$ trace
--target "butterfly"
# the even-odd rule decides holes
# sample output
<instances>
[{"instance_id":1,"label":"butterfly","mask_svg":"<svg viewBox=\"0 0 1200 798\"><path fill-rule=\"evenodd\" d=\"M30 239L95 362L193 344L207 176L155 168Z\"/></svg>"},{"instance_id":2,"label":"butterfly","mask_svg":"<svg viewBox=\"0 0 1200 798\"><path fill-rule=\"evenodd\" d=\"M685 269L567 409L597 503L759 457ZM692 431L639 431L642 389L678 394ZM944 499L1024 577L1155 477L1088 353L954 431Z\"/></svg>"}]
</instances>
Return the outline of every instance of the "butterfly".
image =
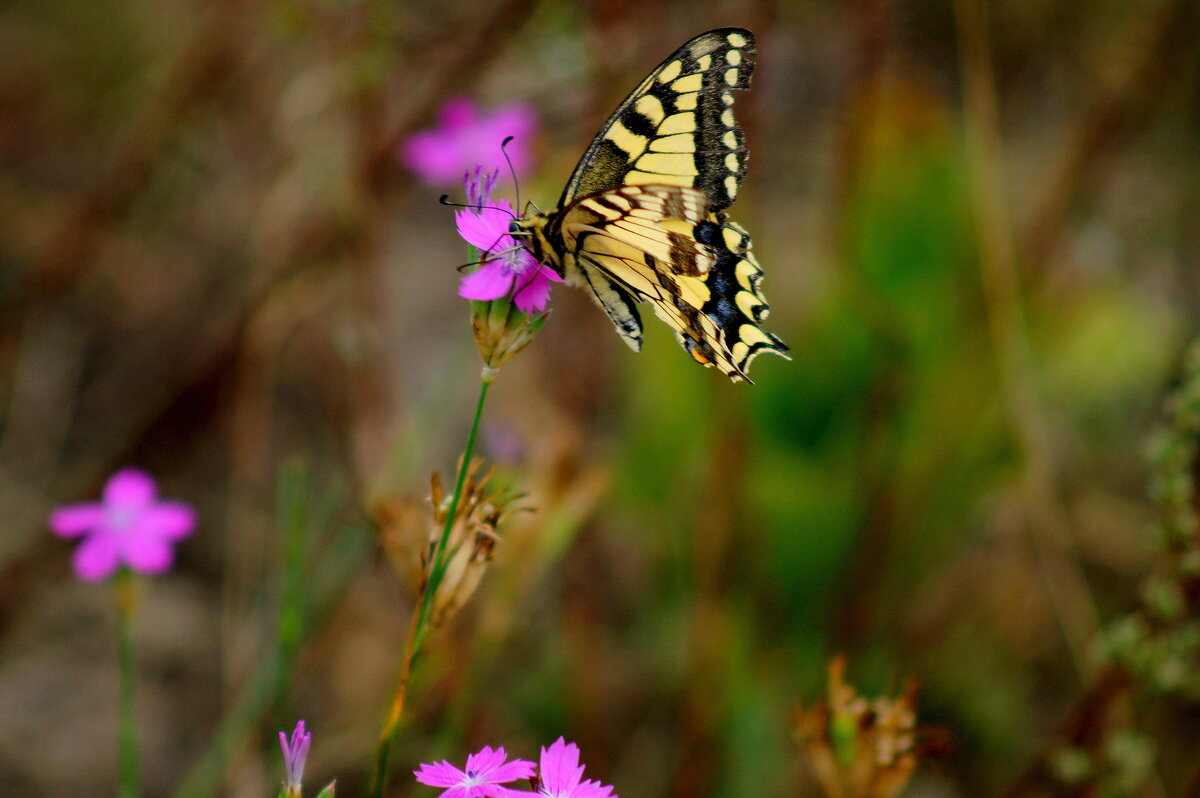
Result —
<instances>
[{"instance_id":1,"label":"butterfly","mask_svg":"<svg viewBox=\"0 0 1200 798\"><path fill-rule=\"evenodd\" d=\"M647 301L657 316L674 330L681 345L697 362L719 370L734 381L746 380L751 360L768 351L787 358L788 346L760 326L770 310L760 288L763 273L753 254L749 233L726 216L744 178L747 152L744 131L735 123L732 91L747 89L754 66L755 39L747 29L720 27L690 39L646 77L613 112L576 166L554 211L531 210L512 222L511 232L541 264L589 292L612 321L619 335L635 352L640 350L644 333L637 305Z\"/></svg>"}]
</instances>

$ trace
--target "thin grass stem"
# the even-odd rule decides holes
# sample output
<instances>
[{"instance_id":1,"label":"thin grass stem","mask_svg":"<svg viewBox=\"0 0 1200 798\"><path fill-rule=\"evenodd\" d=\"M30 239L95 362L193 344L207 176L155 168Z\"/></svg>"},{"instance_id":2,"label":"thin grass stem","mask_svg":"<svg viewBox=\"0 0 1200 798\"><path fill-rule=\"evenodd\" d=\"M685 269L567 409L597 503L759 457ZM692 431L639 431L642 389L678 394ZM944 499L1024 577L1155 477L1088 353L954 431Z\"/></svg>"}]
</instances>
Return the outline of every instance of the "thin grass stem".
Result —
<instances>
[{"instance_id":1,"label":"thin grass stem","mask_svg":"<svg viewBox=\"0 0 1200 798\"><path fill-rule=\"evenodd\" d=\"M114 586L118 618L119 702L118 754L118 798L138 798L140 792L138 758L138 743L135 710L135 694L136 666L133 649L133 617L136 601L136 588L132 572L123 566L117 573Z\"/></svg>"}]
</instances>

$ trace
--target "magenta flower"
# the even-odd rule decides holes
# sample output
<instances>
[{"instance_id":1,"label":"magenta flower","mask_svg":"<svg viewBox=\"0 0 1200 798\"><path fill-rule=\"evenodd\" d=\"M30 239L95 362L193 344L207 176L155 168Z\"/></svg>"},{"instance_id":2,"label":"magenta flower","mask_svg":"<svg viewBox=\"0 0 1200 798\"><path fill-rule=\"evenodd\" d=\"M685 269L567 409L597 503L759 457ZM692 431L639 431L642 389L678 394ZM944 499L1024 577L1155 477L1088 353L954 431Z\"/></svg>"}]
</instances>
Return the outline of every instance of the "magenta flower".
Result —
<instances>
[{"instance_id":1,"label":"magenta flower","mask_svg":"<svg viewBox=\"0 0 1200 798\"><path fill-rule=\"evenodd\" d=\"M489 113L481 111L469 97L456 97L447 101L439 111L437 127L412 134L402 145L401 157L406 166L427 182L437 185L449 184L477 164L482 164L486 170L508 169L500 146L506 137L514 137L506 149L517 175L525 174L532 162L529 145L538 128L538 118L530 106L516 103L503 106Z\"/></svg>"},{"instance_id":2,"label":"magenta flower","mask_svg":"<svg viewBox=\"0 0 1200 798\"><path fill-rule=\"evenodd\" d=\"M534 762L518 759L506 763L507 756L503 747L495 749L486 746L477 753L468 756L465 771L460 770L444 760L439 763L423 763L420 770L413 772L418 782L431 786L445 788L438 798L512 798L528 794L499 785L522 779L530 778L534 772Z\"/></svg>"},{"instance_id":3,"label":"magenta flower","mask_svg":"<svg viewBox=\"0 0 1200 798\"><path fill-rule=\"evenodd\" d=\"M613 793L613 788L594 780L580 781L585 768L579 764L579 749L574 743L566 743L562 736L548 748L542 748L540 758L538 794L547 798L618 798Z\"/></svg>"},{"instance_id":4,"label":"magenta flower","mask_svg":"<svg viewBox=\"0 0 1200 798\"><path fill-rule=\"evenodd\" d=\"M284 758L285 770L285 780L283 786L283 791L288 798L301 796L301 785L303 773L311 740L311 733L306 732L304 721L300 720L296 725L289 740L288 736L283 731L279 731L279 739Z\"/></svg>"},{"instance_id":5,"label":"magenta flower","mask_svg":"<svg viewBox=\"0 0 1200 798\"><path fill-rule=\"evenodd\" d=\"M511 206L506 200L493 201L487 196L495 185L496 173L477 168L466 176L465 184L469 207L456 212L456 226L461 237L489 257L474 271L462 278L458 294L467 299L489 301L512 295L512 301L522 312L533 313L542 311L548 302L551 282L562 282L562 278L551 269L541 264L509 234L509 226L515 215Z\"/></svg>"},{"instance_id":6,"label":"magenta flower","mask_svg":"<svg viewBox=\"0 0 1200 798\"><path fill-rule=\"evenodd\" d=\"M157 500L154 479L139 469L125 468L114 474L105 485L101 501L73 504L57 508L50 515L48 524L53 533L64 538L85 537L75 552L73 566L78 577L85 581L99 581L111 575L122 562L135 571L146 573L160 573L169 569L173 560L172 544L190 535L196 524L196 514L192 507L182 502Z\"/></svg>"}]
</instances>

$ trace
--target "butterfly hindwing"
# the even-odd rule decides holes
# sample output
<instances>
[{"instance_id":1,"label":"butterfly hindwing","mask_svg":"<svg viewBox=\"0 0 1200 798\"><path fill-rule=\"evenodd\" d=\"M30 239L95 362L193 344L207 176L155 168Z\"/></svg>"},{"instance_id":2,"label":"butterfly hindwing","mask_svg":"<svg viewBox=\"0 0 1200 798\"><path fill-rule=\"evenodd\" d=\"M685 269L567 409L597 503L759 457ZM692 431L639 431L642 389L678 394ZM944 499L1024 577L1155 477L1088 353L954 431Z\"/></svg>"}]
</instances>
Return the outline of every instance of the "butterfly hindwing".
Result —
<instances>
[{"instance_id":1,"label":"butterfly hindwing","mask_svg":"<svg viewBox=\"0 0 1200 798\"><path fill-rule=\"evenodd\" d=\"M715 256L707 281L712 296L701 311L720 328L724 354L744 378L752 359L764 352L773 352L787 359L788 347L780 339L764 330L760 324L769 315L769 307L761 291L763 272L753 253L750 236L742 227L718 214L696 227L696 239L711 246Z\"/></svg>"},{"instance_id":2,"label":"butterfly hindwing","mask_svg":"<svg viewBox=\"0 0 1200 798\"><path fill-rule=\"evenodd\" d=\"M787 346L759 326L769 310L759 288L762 272L751 252L749 236L738 226L706 211L703 193L679 186L627 186L582 200L564 212L561 229L565 249L571 252L594 295L632 348L640 349L642 325L630 300L650 303L657 316L673 328L681 345L701 364L713 365L733 379L745 379L749 362L762 351L786 352Z\"/></svg>"},{"instance_id":3,"label":"butterfly hindwing","mask_svg":"<svg viewBox=\"0 0 1200 798\"><path fill-rule=\"evenodd\" d=\"M655 184L688 187L704 192L713 211L723 210L733 202L745 173L746 150L744 133L733 118L733 90L747 89L754 66L755 44L753 35L744 29L726 28L709 31L694 38L665 60L618 106L578 164L562 195L560 209L581 198L625 185Z\"/></svg>"}]
</instances>

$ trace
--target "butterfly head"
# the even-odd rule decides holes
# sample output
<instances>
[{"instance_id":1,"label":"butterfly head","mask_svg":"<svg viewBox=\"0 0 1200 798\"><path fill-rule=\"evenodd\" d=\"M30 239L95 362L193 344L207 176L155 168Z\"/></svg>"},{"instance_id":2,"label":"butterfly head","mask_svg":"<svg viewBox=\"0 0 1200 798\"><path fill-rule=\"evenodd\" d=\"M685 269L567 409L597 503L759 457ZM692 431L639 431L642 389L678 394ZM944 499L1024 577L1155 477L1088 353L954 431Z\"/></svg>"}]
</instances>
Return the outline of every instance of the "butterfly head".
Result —
<instances>
[{"instance_id":1,"label":"butterfly head","mask_svg":"<svg viewBox=\"0 0 1200 798\"><path fill-rule=\"evenodd\" d=\"M509 227L509 233L541 263L553 269L561 275L562 267L557 252L562 248L556 248L551 240L550 222L552 217L531 207L527 209L525 215L513 219Z\"/></svg>"}]
</instances>

